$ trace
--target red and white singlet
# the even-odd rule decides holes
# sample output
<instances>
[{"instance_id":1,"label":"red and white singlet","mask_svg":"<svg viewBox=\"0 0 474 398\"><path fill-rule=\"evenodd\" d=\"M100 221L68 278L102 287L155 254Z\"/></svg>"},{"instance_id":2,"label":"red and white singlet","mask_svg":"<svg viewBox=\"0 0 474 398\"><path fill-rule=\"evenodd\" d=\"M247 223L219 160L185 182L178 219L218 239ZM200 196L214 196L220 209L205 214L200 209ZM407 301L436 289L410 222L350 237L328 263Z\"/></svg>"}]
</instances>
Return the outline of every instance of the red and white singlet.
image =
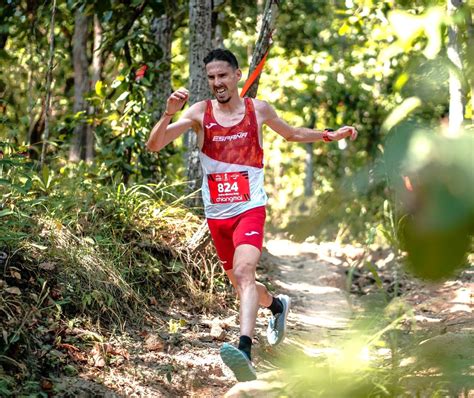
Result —
<instances>
[{"instance_id":1,"label":"red and white singlet","mask_svg":"<svg viewBox=\"0 0 474 398\"><path fill-rule=\"evenodd\" d=\"M213 113L211 100L208 100L203 119L204 143L199 155L203 171L203 177L202 192L206 217L213 219L224 219L236 216L250 209L265 205L267 201L267 196L264 190L263 159L263 150L259 142L258 127L254 106L251 98L244 98L245 108L245 117L237 124L230 127L223 127L216 120Z\"/></svg>"}]
</instances>

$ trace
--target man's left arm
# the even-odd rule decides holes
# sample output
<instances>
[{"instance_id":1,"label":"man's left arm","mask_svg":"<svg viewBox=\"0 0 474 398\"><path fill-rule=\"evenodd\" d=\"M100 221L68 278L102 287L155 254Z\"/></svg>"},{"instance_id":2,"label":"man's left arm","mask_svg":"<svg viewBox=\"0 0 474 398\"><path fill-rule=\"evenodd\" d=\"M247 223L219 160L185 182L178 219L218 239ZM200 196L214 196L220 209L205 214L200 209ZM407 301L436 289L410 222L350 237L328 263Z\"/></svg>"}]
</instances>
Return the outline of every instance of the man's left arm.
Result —
<instances>
[{"instance_id":1,"label":"man's left arm","mask_svg":"<svg viewBox=\"0 0 474 398\"><path fill-rule=\"evenodd\" d=\"M267 124L274 131L284 137L287 141L307 143L314 142L322 140L327 141L337 141L348 137L352 140L356 140L358 132L353 126L344 126L334 131L327 130L321 131L311 129L303 127L292 127L278 116L275 110L267 103L262 101L259 105L259 112L261 116L263 124Z\"/></svg>"}]
</instances>

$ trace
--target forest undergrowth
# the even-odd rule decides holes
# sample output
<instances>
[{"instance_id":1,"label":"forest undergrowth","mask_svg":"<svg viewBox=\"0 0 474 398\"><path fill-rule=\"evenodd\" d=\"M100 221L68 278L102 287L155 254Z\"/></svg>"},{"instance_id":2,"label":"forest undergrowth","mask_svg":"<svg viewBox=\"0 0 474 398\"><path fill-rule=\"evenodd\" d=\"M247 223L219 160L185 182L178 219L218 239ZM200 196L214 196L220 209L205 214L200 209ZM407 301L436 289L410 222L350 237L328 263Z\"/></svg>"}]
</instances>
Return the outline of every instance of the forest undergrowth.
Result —
<instances>
[{"instance_id":1,"label":"forest undergrowth","mask_svg":"<svg viewBox=\"0 0 474 398\"><path fill-rule=\"evenodd\" d=\"M0 344L0 395L5 396L53 396L58 393L56 379L77 376L82 369L121 366L131 356L126 349L113 343L111 337L147 326L167 336L166 344L177 349L188 340L182 330L191 326L179 316L170 315L178 308L193 314L216 314L223 308L236 308L207 235L201 234L203 225L199 213L190 211L184 204L187 197L183 185L165 182L126 185L106 172L99 166L51 164L40 169L26 157L11 150L0 159L0 191L3 199L0 214L0 314L2 333ZM397 242L397 228L393 213L386 204L384 211L385 225L378 224L367 232L363 256L346 264L347 291L355 295L368 295L366 306L355 311L355 323L329 345L335 349L340 346L348 350L341 358L329 356L325 359L314 359L284 352L272 361L290 374L293 381L282 389L281 394L327 394L336 385L341 387L341 396L370 393L374 396L401 396L409 390L438 393L467 391L471 375L469 359L456 360L448 351L437 354L440 331L435 332L414 326L416 301L399 300L399 296L413 290L413 279L402 271L404 255ZM374 239L377 228L386 238L384 255L377 259ZM360 368L359 350L375 351L375 360ZM145 340L145 347L163 346L163 340L154 341L149 335ZM165 377L171 379L173 366L163 364ZM417 346L416 363L405 361ZM461 336L461 345L472 340L472 332ZM303 233L306 227L304 223L293 227ZM293 366L295 357L299 357L299 366ZM403 389L396 380L405 380ZM440 358L445 365L436 368ZM422 341L430 343L419 348ZM377 296L384 300L369 300Z\"/></svg>"},{"instance_id":2,"label":"forest undergrowth","mask_svg":"<svg viewBox=\"0 0 474 398\"><path fill-rule=\"evenodd\" d=\"M0 342L0 396L47 392L51 376L63 372L76 373L74 358L80 356L81 349L106 340L103 336L114 330L124 330L128 327L153 322L157 314L166 314L175 304L205 313L217 305L225 306L226 287L212 249L205 237L200 241L192 238L203 225L199 216L187 210L183 203L185 197L179 184L139 184L128 187L119 181L104 181L101 171L85 165L46 167L37 171L24 155L6 153L0 161L2 206L0 210L0 313L2 334Z\"/></svg>"}]
</instances>

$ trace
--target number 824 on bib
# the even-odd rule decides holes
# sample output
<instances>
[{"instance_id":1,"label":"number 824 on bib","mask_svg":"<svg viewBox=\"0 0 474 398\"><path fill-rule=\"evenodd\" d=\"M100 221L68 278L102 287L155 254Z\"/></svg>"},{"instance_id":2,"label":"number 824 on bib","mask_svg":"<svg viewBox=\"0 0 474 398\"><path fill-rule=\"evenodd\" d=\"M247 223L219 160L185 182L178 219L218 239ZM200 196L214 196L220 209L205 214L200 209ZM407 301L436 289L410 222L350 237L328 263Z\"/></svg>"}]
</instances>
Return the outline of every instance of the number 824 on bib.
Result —
<instances>
[{"instance_id":1,"label":"number 824 on bib","mask_svg":"<svg viewBox=\"0 0 474 398\"><path fill-rule=\"evenodd\" d=\"M211 201L214 204L225 204L241 202L245 202L250 200L250 192L248 171L238 171L240 172L217 173L207 175L209 189Z\"/></svg>"}]
</instances>

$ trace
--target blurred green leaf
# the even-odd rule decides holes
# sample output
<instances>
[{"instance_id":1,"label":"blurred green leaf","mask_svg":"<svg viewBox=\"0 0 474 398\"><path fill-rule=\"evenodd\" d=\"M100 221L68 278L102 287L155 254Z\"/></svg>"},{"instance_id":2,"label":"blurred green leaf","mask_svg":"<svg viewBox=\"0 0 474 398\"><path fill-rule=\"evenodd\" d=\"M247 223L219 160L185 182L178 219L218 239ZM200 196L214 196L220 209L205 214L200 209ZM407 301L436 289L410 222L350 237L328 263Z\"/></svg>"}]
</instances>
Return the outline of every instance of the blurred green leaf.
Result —
<instances>
[{"instance_id":1,"label":"blurred green leaf","mask_svg":"<svg viewBox=\"0 0 474 398\"><path fill-rule=\"evenodd\" d=\"M403 202L403 208L408 214L403 226L401 237L408 254L410 268L418 276L428 279L436 280L452 276L458 269L464 265L474 231L474 175L472 167L472 148L474 148L474 137L466 134L457 139L450 139L434 135L430 132L419 130L411 138L404 161L404 168L414 181L412 191L402 190L400 196Z\"/></svg>"},{"instance_id":2,"label":"blurred green leaf","mask_svg":"<svg viewBox=\"0 0 474 398\"><path fill-rule=\"evenodd\" d=\"M130 92L128 91L124 91L115 101L116 104L118 104L122 101L126 99L130 94Z\"/></svg>"},{"instance_id":3,"label":"blurred green leaf","mask_svg":"<svg viewBox=\"0 0 474 398\"><path fill-rule=\"evenodd\" d=\"M15 213L11 210L9 209L5 209L0 211L0 217L8 216L9 215L13 214Z\"/></svg>"},{"instance_id":4,"label":"blurred green leaf","mask_svg":"<svg viewBox=\"0 0 474 398\"><path fill-rule=\"evenodd\" d=\"M95 91L98 96L102 98L103 98L105 94L104 95L103 87L104 89L103 81L99 80L98 80L95 85Z\"/></svg>"},{"instance_id":5,"label":"blurred green leaf","mask_svg":"<svg viewBox=\"0 0 474 398\"><path fill-rule=\"evenodd\" d=\"M403 120L406 119L409 114L422 105L422 103L420 99L416 97L411 97L404 100L402 104L396 107L385 120L381 128L385 132L390 130L399 123Z\"/></svg>"},{"instance_id":6,"label":"blurred green leaf","mask_svg":"<svg viewBox=\"0 0 474 398\"><path fill-rule=\"evenodd\" d=\"M427 38L427 43L422 53L429 59L434 59L440 51L442 46L442 25L446 22L445 11L442 7L432 7L424 13L420 15L415 15L409 12L401 10L394 10L389 13L388 18L399 39L388 48L387 52L393 56L401 51L408 52L412 49L413 43L423 32Z\"/></svg>"}]
</instances>

